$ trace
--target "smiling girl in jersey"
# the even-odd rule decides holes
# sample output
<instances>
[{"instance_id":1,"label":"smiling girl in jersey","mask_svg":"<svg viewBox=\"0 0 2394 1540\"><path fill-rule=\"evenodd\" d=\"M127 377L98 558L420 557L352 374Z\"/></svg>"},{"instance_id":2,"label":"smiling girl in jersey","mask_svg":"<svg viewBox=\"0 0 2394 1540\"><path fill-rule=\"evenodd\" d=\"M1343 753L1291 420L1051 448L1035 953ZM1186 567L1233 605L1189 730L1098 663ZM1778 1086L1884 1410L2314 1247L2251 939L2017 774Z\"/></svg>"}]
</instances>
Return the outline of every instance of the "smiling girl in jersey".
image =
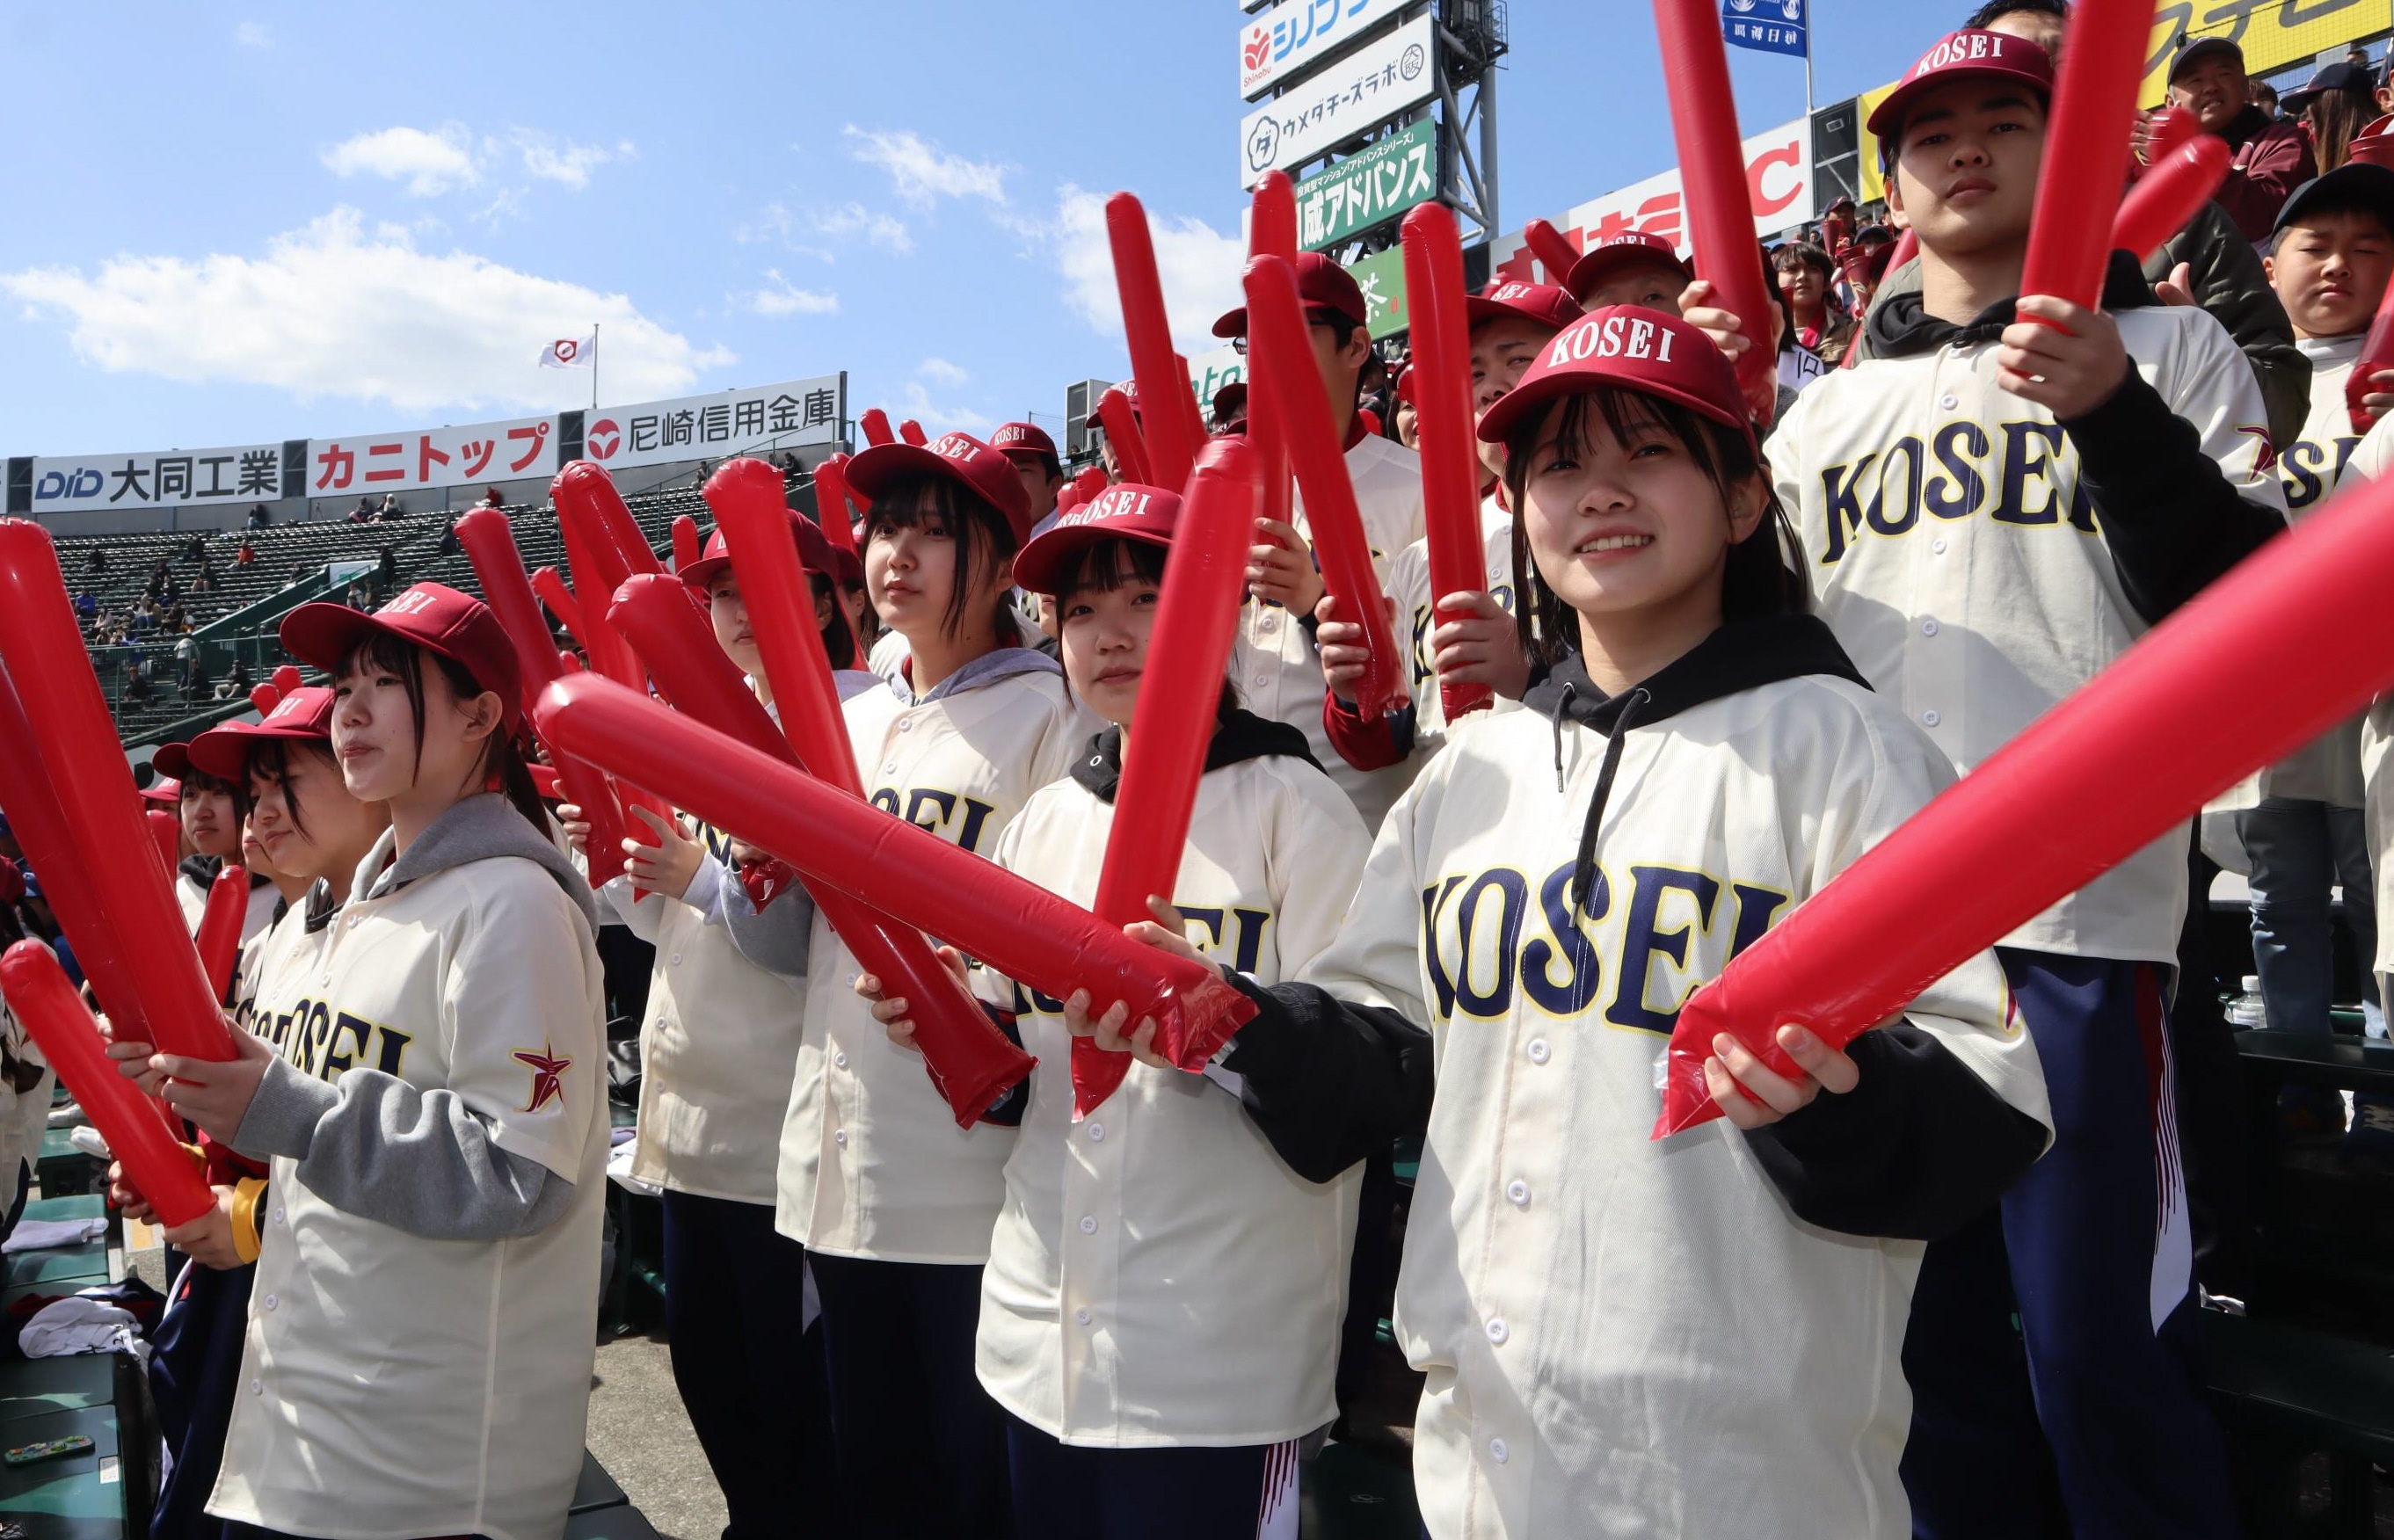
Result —
<instances>
[{"instance_id":1,"label":"smiling girl in jersey","mask_svg":"<svg viewBox=\"0 0 2394 1540\"><path fill-rule=\"evenodd\" d=\"M719 912L743 954L765 968L837 982L810 992L780 1150L776 1227L806 1246L821 1301L835 1455L848 1519L863 1531L965 1536L1008 1533L1004 1418L973 1376L973 1333L1013 1129L989 1121L961 1131L915 1055L893 1046L847 983L857 971L852 956L796 887L757 907L741 884L723 884ZM848 698L842 708L863 788L875 806L985 855L1034 791L1063 776L1094 725L1072 704L1057 664L1022 645L1012 614L1013 559L1031 526L1021 481L1006 456L966 435L949 434L926 446L894 443L869 448L848 467L848 486L872 500L863 561L875 609L909 649L887 685Z\"/></svg>"},{"instance_id":2,"label":"smiling girl in jersey","mask_svg":"<svg viewBox=\"0 0 2394 1540\"><path fill-rule=\"evenodd\" d=\"M556 1540L579 1471L594 1351L605 1140L598 1073L604 1043L594 903L585 881L551 840L519 746L520 692L515 653L488 607L454 589L420 583L371 616L326 603L302 606L282 623L285 650L335 678L331 742L350 796L387 805L391 825L357 865L351 895L271 1005L291 1021L280 1050L243 1033L231 1064L155 1057L177 1110L243 1153L272 1157L271 1187L234 1413L210 1512L273 1533L384 1540L478 1533L493 1540Z\"/></svg>"},{"instance_id":3,"label":"smiling girl in jersey","mask_svg":"<svg viewBox=\"0 0 2394 1540\"><path fill-rule=\"evenodd\" d=\"M1008 1415L1016 1533L1066 1540L1237 1540L1296 1533L1296 1441L1328 1424L1360 1173L1355 1165L1296 1168L1276 1153L1231 1074L1181 1074L1138 1039L1124 1084L1085 1121L1074 1123L1070 1047L1077 1033L1120 1046L1120 1009L1092 1023L1083 994L1059 1002L991 980L1037 1059L984 1276L978 1348L980 1379ZM1238 709L1233 687L1219 681L1217 717L1169 906L1160 916L1194 922L1210 955L1261 984L1292 978L1329 944L1354 892L1370 840L1349 800L1312 759L1301 731ZM1089 741L1068 776L1035 794L996 845L996 862L1077 903L1093 902L1112 831L1127 734L1143 694L1201 688L1202 681L1149 678L1150 642L1180 498L1156 488L1120 484L1065 515L1018 559L1017 580L1055 603L1063 662L1075 696L1112 726ZM901 1042L913 1033L902 997L875 1007ZM856 987L878 1002L878 981L867 976Z\"/></svg>"},{"instance_id":4,"label":"smiling girl in jersey","mask_svg":"<svg viewBox=\"0 0 2394 1540\"><path fill-rule=\"evenodd\" d=\"M2047 1138L2036 1057L1993 957L1982 954L1930 987L1903 1016L1837 1052L1794 1027L1778 1037L1803 1073L1787 1081L1724 1037L1705 1075L1726 1119L1655 1143L1659 1061L1684 995L1951 782L1944 758L1866 687L1805 601L1730 364L1695 327L1646 310L1603 309L1563 330L1480 428L1506 447L1525 645L1546 669L1524 699L1467 717L1388 818L1339 937L1297 984L1246 988L1261 1007L1222 1062L1336 1158L1401 1131L1438 1081L1398 1288L1398 1339L1427 1380L1415 1428L1415 1487L1435 1538L1779 1534L1796 1514L1809 1532L1894 1540L1910 1533L1897 1467L1908 1418L1898 1357L1922 1237L1977 1210L2028 1165ZM1159 927L1143 928L1151 945L1187 949Z\"/></svg>"}]
</instances>

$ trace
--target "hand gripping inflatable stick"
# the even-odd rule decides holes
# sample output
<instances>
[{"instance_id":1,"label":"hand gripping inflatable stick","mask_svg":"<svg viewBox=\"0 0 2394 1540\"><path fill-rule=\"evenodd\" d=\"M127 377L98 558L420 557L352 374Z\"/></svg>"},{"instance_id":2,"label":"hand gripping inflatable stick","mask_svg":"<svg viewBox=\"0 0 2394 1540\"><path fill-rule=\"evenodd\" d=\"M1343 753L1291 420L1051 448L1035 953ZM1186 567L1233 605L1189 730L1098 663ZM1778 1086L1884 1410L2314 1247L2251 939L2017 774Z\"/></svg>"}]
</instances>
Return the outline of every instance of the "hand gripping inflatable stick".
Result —
<instances>
[{"instance_id":1,"label":"hand gripping inflatable stick","mask_svg":"<svg viewBox=\"0 0 2394 1540\"><path fill-rule=\"evenodd\" d=\"M1781 1074L1798 1073L1774 1039L1781 1024L1801 1024L1835 1047L1902 1008L1926 987L2060 899L2184 823L2207 798L2326 731L2394 682L2394 608L2384 598L2394 580L2394 480L2353 488L2242 563L1848 868L1687 999L1672 1033L1658 1139L1719 1115L1701 1074L1716 1033L1730 1032ZM2211 704L2240 702L2235 731L2221 732Z\"/></svg>"},{"instance_id":2,"label":"hand gripping inflatable stick","mask_svg":"<svg viewBox=\"0 0 2394 1540\"><path fill-rule=\"evenodd\" d=\"M1258 455L1238 440L1216 440L1201 452L1173 538L1146 667L1149 679L1183 683L1142 694L1127 745L1093 911L1100 920L1120 927L1151 919L1148 897L1173 898L1206 754L1215 731L1220 691L1204 683L1223 679L1238 627L1246 566L1260 497ZM1133 1061L1130 1054L1099 1049L1092 1037L1073 1037L1071 1055L1076 1119L1086 1116L1120 1086Z\"/></svg>"}]
</instances>

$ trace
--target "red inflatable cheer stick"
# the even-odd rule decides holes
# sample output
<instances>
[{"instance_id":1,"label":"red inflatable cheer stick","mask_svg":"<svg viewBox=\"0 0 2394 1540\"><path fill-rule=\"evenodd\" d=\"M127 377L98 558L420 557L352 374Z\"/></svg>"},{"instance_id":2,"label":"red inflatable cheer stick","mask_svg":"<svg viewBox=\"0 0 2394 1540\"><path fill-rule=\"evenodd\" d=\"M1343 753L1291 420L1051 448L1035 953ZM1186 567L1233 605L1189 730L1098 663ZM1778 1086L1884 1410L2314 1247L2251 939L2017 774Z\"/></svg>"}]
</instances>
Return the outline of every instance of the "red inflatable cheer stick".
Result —
<instances>
[{"instance_id":1,"label":"red inflatable cheer stick","mask_svg":"<svg viewBox=\"0 0 2394 1540\"><path fill-rule=\"evenodd\" d=\"M1461 247L1452 214L1442 204L1419 204L1404 217L1401 238L1414 335L1414 372L1433 613L1438 600L1453 593L1486 591L1490 586L1480 519L1480 464L1478 457ZM1491 688L1440 678L1443 715L1450 723L1492 704Z\"/></svg>"},{"instance_id":2,"label":"red inflatable cheer stick","mask_svg":"<svg viewBox=\"0 0 2394 1540\"><path fill-rule=\"evenodd\" d=\"M49 783L86 871L109 875L107 885L93 889L127 950L138 945L143 965L131 975L157 1046L169 1054L222 1060L234 1053L221 1013L212 1001L170 885L171 862L163 866L151 856L141 804L98 681L91 671L50 537L41 526L28 520L0 520L0 651Z\"/></svg>"},{"instance_id":3,"label":"red inflatable cheer stick","mask_svg":"<svg viewBox=\"0 0 2394 1540\"><path fill-rule=\"evenodd\" d=\"M1336 599L1340 617L1361 623L1370 658L1356 687L1356 708L1365 721L1384 717L1398 695L1401 659L1325 394L1313 365L1294 269L1278 257L1251 258L1243 278L1251 338L1275 376L1269 396L1305 504L1308 520L1327 591Z\"/></svg>"},{"instance_id":4,"label":"red inflatable cheer stick","mask_svg":"<svg viewBox=\"0 0 2394 1540\"><path fill-rule=\"evenodd\" d=\"M506 515L494 509L477 509L457 520L455 533L475 571L485 598L517 654L525 697L522 704L529 712L540 688L563 671L524 570ZM585 855L593 887L601 886L624 871L624 818L612 785L598 768L559 754L556 768L565 799L577 805L592 828ZM552 569L541 572L558 591L551 603L563 599L562 585Z\"/></svg>"},{"instance_id":5,"label":"red inflatable cheer stick","mask_svg":"<svg viewBox=\"0 0 2394 1540\"><path fill-rule=\"evenodd\" d=\"M1138 382L1150 474L1138 480L1178 493L1187 483L1200 440L1190 438L1193 401L1182 405L1190 389L1173 351L1166 309L1145 210L1137 196L1120 191L1107 201L1106 220L1134 375Z\"/></svg>"},{"instance_id":6,"label":"red inflatable cheer stick","mask_svg":"<svg viewBox=\"0 0 2394 1540\"><path fill-rule=\"evenodd\" d=\"M2045 176L2038 182L2020 289L2023 296L2052 296L2087 309L2098 307L2111 244L2111 232L2131 156L2130 137L2154 13L2153 0L2083 0L2072 16L2069 43L2056 82L2045 142L2070 158L2069 173Z\"/></svg>"},{"instance_id":7,"label":"red inflatable cheer stick","mask_svg":"<svg viewBox=\"0 0 2394 1540\"><path fill-rule=\"evenodd\" d=\"M128 1179L169 1227L189 1222L214 1208L215 1199L191 1152L162 1124L132 1081L124 1078L106 1053L97 1025L69 982L55 954L39 941L20 941L0 956L0 992L107 1143Z\"/></svg>"},{"instance_id":8,"label":"red inflatable cheer stick","mask_svg":"<svg viewBox=\"0 0 2394 1540\"><path fill-rule=\"evenodd\" d=\"M2183 230L2223 182L2232 155L2225 140L2206 135L2156 158L2120 206L2110 238L2111 249L2127 251L2141 260Z\"/></svg>"},{"instance_id":9,"label":"red inflatable cheer stick","mask_svg":"<svg viewBox=\"0 0 2394 1540\"><path fill-rule=\"evenodd\" d=\"M270 714L281 697L270 683L261 682L251 687L249 699L254 708L263 716Z\"/></svg>"},{"instance_id":10,"label":"red inflatable cheer stick","mask_svg":"<svg viewBox=\"0 0 2394 1540\"><path fill-rule=\"evenodd\" d=\"M1277 523L1289 523L1292 518L1293 488L1285 441L1278 425L1279 412L1269 401L1270 381L1280 371L1258 369L1250 338L1248 434L1257 452L1262 495L1259 517ZM1293 184L1284 172L1268 172L1255 191L1251 222L1250 256L1271 256L1294 264L1300 245Z\"/></svg>"},{"instance_id":11,"label":"red inflatable cheer stick","mask_svg":"<svg viewBox=\"0 0 2394 1540\"><path fill-rule=\"evenodd\" d=\"M168 875L170 885L178 867L181 854L181 826L176 814L153 808L144 809L144 820L161 865Z\"/></svg>"},{"instance_id":12,"label":"red inflatable cheer stick","mask_svg":"<svg viewBox=\"0 0 2394 1540\"><path fill-rule=\"evenodd\" d=\"M817 506L817 522L835 548L856 552L857 546L849 504L850 495L845 475L847 456L832 455L817 467L814 474Z\"/></svg>"},{"instance_id":13,"label":"red inflatable cheer stick","mask_svg":"<svg viewBox=\"0 0 2394 1540\"><path fill-rule=\"evenodd\" d=\"M1112 445L1123 480L1148 485L1159 484L1152 472L1139 419L1127 395L1117 389L1109 389L1100 400L1098 415L1108 441Z\"/></svg>"},{"instance_id":14,"label":"red inflatable cheer stick","mask_svg":"<svg viewBox=\"0 0 2394 1540\"><path fill-rule=\"evenodd\" d=\"M904 419L898 424L898 431L902 441L910 445L922 446L927 444L927 436L919 423L913 419Z\"/></svg>"},{"instance_id":15,"label":"red inflatable cheer stick","mask_svg":"<svg viewBox=\"0 0 2394 1540\"><path fill-rule=\"evenodd\" d=\"M1532 253L1546 269L1547 283L1558 286L1565 283L1581 253L1566 236L1546 219L1537 218L1530 221L1524 229L1524 241Z\"/></svg>"},{"instance_id":16,"label":"red inflatable cheer stick","mask_svg":"<svg viewBox=\"0 0 2394 1540\"><path fill-rule=\"evenodd\" d=\"M611 555L610 565L620 565L626 575L663 571L646 534L640 530L606 469L594 462L585 460L571 462L552 479L551 498L562 520L578 521L588 533L593 545Z\"/></svg>"},{"instance_id":17,"label":"red inflatable cheer stick","mask_svg":"<svg viewBox=\"0 0 2394 1540\"><path fill-rule=\"evenodd\" d=\"M859 967L881 980L886 994L909 1000L926 1065L960 1127L973 1125L1005 1089L1027 1075L1034 1061L998 1033L917 933L875 913L841 890L812 878L801 878L810 899L858 960ZM792 750L719 645L684 587L659 577L634 577L619 592L610 617L635 644L663 694L679 713L788 765L797 764Z\"/></svg>"},{"instance_id":18,"label":"red inflatable cheer stick","mask_svg":"<svg viewBox=\"0 0 2394 1540\"><path fill-rule=\"evenodd\" d=\"M242 933L250 894L250 875L244 867L229 861L220 868L211 885L195 940L204 976L219 1004L227 1004L242 942Z\"/></svg>"},{"instance_id":19,"label":"red inflatable cheer stick","mask_svg":"<svg viewBox=\"0 0 2394 1540\"><path fill-rule=\"evenodd\" d=\"M2238 566L1820 890L1687 1000L1672 1035L1660 1138L1716 1115L1701 1071L1715 1034L1730 1031L1784 1075L1797 1073L1773 1039L1779 1025L1799 1023L1837 1046L1901 1008L1926 987L2053 903L2163 836L2180 831L2207 798L2326 731L2394 681L2394 608L2384 598L2394 580L2394 480L2354 488ZM2210 705L2225 698L2241 703L2234 732L2220 732Z\"/></svg>"},{"instance_id":20,"label":"red inflatable cheer stick","mask_svg":"<svg viewBox=\"0 0 2394 1540\"><path fill-rule=\"evenodd\" d=\"M2200 131L2200 121L2186 108L2172 105L2153 111L2145 127L2145 159L2149 165L2165 158L2172 150L2193 139Z\"/></svg>"},{"instance_id":21,"label":"red inflatable cheer stick","mask_svg":"<svg viewBox=\"0 0 2394 1540\"><path fill-rule=\"evenodd\" d=\"M1085 502L1093 499L1112 483L1101 467L1093 466L1084 469L1074 480L1073 483L1080 493Z\"/></svg>"},{"instance_id":22,"label":"red inflatable cheer stick","mask_svg":"<svg viewBox=\"0 0 2394 1540\"><path fill-rule=\"evenodd\" d=\"M1764 274L1717 6L1710 0L1652 0L1683 184L1686 224L1698 276L1712 284L1715 303L1737 315L1751 346L1736 360L1738 376L1757 428L1768 426L1776 402L1777 363L1771 320L1777 310Z\"/></svg>"},{"instance_id":23,"label":"red inflatable cheer stick","mask_svg":"<svg viewBox=\"0 0 2394 1540\"><path fill-rule=\"evenodd\" d=\"M1125 1002L1130 1020L1156 1020L1155 1049L1193 1073L1254 1014L1254 1005L1211 967L1155 951L1048 891L902 819L890 815L649 700L585 676L551 684L540 708L543 729L557 741L663 793L715 825L766 849L862 902L938 936L1030 988L1059 998L1086 988L1097 1012Z\"/></svg>"},{"instance_id":24,"label":"red inflatable cheer stick","mask_svg":"<svg viewBox=\"0 0 2394 1540\"><path fill-rule=\"evenodd\" d=\"M1175 533L1150 647L1147 677L1187 686L1142 694L1127 745L1093 913L1118 927L1150 919L1149 897L1173 897L1206 753L1216 727L1219 691L1204 684L1223 678L1238 627L1246 564L1260 497L1258 455L1236 440L1217 440L1202 450ZM1132 1061L1130 1055L1098 1049L1093 1038L1074 1037L1071 1048L1076 1117L1086 1116L1120 1086ZM1136 488L1122 488L1111 496L1145 496Z\"/></svg>"},{"instance_id":25,"label":"red inflatable cheer stick","mask_svg":"<svg viewBox=\"0 0 2394 1540\"><path fill-rule=\"evenodd\" d=\"M288 694L303 686L304 678L300 669L291 664L277 666L270 678L278 692L278 697Z\"/></svg>"},{"instance_id":26,"label":"red inflatable cheer stick","mask_svg":"<svg viewBox=\"0 0 2394 1540\"><path fill-rule=\"evenodd\" d=\"M1068 482L1059 490L1054 511L1059 517L1081 506L1084 500L1076 482Z\"/></svg>"},{"instance_id":27,"label":"red inflatable cheer stick","mask_svg":"<svg viewBox=\"0 0 2394 1540\"><path fill-rule=\"evenodd\" d=\"M532 573L529 585L537 597L577 645L586 653L589 649L579 604L567 587L563 578L554 567L544 566ZM548 635L548 626L543 622L540 627L542 635Z\"/></svg>"},{"instance_id":28,"label":"red inflatable cheer stick","mask_svg":"<svg viewBox=\"0 0 2394 1540\"><path fill-rule=\"evenodd\" d=\"M2394 368L2394 285L2390 285L2375 313L2360 356L2347 382L2346 396L2348 415L2354 432L2366 435L2377 419L2364 405L2364 398L2376 390L2374 382L2380 372Z\"/></svg>"},{"instance_id":29,"label":"red inflatable cheer stick","mask_svg":"<svg viewBox=\"0 0 2394 1540\"><path fill-rule=\"evenodd\" d=\"M671 524L674 562L677 572L701 559L703 546L696 520L688 514L675 516Z\"/></svg>"},{"instance_id":30,"label":"red inflatable cheer stick","mask_svg":"<svg viewBox=\"0 0 2394 1540\"><path fill-rule=\"evenodd\" d=\"M859 421L869 445L876 447L896 441L887 413L882 408L869 408L862 413Z\"/></svg>"}]
</instances>

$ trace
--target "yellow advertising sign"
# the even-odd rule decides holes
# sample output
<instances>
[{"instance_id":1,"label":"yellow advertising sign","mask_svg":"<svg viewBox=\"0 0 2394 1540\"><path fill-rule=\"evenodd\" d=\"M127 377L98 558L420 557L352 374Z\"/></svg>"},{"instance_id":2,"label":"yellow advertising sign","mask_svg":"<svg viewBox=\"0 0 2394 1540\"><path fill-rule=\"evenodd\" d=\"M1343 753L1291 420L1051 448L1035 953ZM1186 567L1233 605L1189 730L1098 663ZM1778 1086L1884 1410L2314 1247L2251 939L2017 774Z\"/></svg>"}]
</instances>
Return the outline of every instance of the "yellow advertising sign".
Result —
<instances>
[{"instance_id":1,"label":"yellow advertising sign","mask_svg":"<svg viewBox=\"0 0 2394 1540\"><path fill-rule=\"evenodd\" d=\"M2140 106L2156 106L2165 99L2168 64L2189 37L2223 37L2239 44L2253 76L2269 74L2343 44L2394 28L2394 0L2164 0L2156 12L2147 74L2139 94ZM1864 126L1859 136L1863 202L1884 198L1879 142ZM1870 112L1893 87L1892 83L1860 97L1857 115L1866 124Z\"/></svg>"}]
</instances>

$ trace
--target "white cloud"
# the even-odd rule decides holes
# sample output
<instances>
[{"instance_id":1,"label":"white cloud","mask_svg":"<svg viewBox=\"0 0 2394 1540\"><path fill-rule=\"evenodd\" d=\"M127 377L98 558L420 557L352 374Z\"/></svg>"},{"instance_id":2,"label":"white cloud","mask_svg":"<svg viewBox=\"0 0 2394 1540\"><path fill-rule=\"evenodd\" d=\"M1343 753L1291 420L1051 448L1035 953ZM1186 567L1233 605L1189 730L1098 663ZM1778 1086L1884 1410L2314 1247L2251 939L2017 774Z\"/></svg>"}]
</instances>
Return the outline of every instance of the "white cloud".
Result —
<instances>
[{"instance_id":1,"label":"white cloud","mask_svg":"<svg viewBox=\"0 0 2394 1540\"><path fill-rule=\"evenodd\" d=\"M1192 354L1219 346L1209 331L1217 317L1243 303L1240 280L1245 256L1244 242L1239 231L1218 232L1201 219L1160 216L1150 210L1149 224L1171 331L1182 352ZM1107 231L1104 198L1068 183L1059 190L1057 216L1044 224L1017 224L1017 230L1046 244L1065 281L1065 300L1098 331L1110 336L1124 335L1121 306Z\"/></svg>"},{"instance_id":2,"label":"white cloud","mask_svg":"<svg viewBox=\"0 0 2394 1540\"><path fill-rule=\"evenodd\" d=\"M950 153L913 131L866 132L850 124L844 126L843 135L853 142L850 153L859 161L880 167L889 175L895 191L904 201L927 206L940 197L979 197L1001 205L1006 203L1003 178L1011 167L1002 163L975 161Z\"/></svg>"},{"instance_id":3,"label":"white cloud","mask_svg":"<svg viewBox=\"0 0 2394 1540\"><path fill-rule=\"evenodd\" d=\"M813 230L823 235L839 239L862 235L869 244L900 255L912 254L914 245L907 224L892 216L865 209L862 204L851 202L832 209L815 211L812 217Z\"/></svg>"},{"instance_id":4,"label":"white cloud","mask_svg":"<svg viewBox=\"0 0 2394 1540\"><path fill-rule=\"evenodd\" d=\"M517 129L496 148L517 150L526 174L578 191L587 187L592 168L636 153L630 140L621 141L612 149L558 140L551 136L535 130Z\"/></svg>"},{"instance_id":5,"label":"white cloud","mask_svg":"<svg viewBox=\"0 0 2394 1540\"><path fill-rule=\"evenodd\" d=\"M994 419L965 406L936 403L920 382L908 382L898 401L885 398L875 403L889 414L893 422L910 418L919 423L932 440L948 431L963 431L984 437L996 427Z\"/></svg>"},{"instance_id":6,"label":"white cloud","mask_svg":"<svg viewBox=\"0 0 2394 1540\"><path fill-rule=\"evenodd\" d=\"M253 21L243 21L235 28L234 40L239 46L261 50L272 48L274 39L270 30L262 24Z\"/></svg>"},{"instance_id":7,"label":"white cloud","mask_svg":"<svg viewBox=\"0 0 2394 1540\"><path fill-rule=\"evenodd\" d=\"M934 356L925 359L918 367L917 373L923 377L945 386L959 387L968 383L970 376L965 369L944 359Z\"/></svg>"},{"instance_id":8,"label":"white cloud","mask_svg":"<svg viewBox=\"0 0 2394 1540\"><path fill-rule=\"evenodd\" d=\"M731 296L731 305L769 318L782 318L793 315L837 313L839 307L837 295L797 288L787 282L778 270L767 270L765 276L771 281L771 286L744 295Z\"/></svg>"},{"instance_id":9,"label":"white cloud","mask_svg":"<svg viewBox=\"0 0 2394 1540\"><path fill-rule=\"evenodd\" d=\"M141 373L188 384L238 383L284 389L305 402L325 397L384 402L403 412L559 407L585 399L587 382L534 367L541 345L555 336L585 335L594 321L605 328L609 388L625 400L686 394L704 372L737 362L726 349L703 347L640 313L629 297L520 271L465 252L427 254L399 226L384 225L368 233L357 210L340 206L303 228L273 238L262 256L118 257L89 276L74 269L37 269L0 275L0 288L25 302L36 317L61 320L79 358L104 371Z\"/></svg>"},{"instance_id":10,"label":"white cloud","mask_svg":"<svg viewBox=\"0 0 2394 1540\"><path fill-rule=\"evenodd\" d=\"M392 180L407 180L409 193L422 198L478 185L481 178L472 152L470 136L462 125L451 123L433 132L402 125L354 137L322 152L321 163L342 178L364 173Z\"/></svg>"}]
</instances>

